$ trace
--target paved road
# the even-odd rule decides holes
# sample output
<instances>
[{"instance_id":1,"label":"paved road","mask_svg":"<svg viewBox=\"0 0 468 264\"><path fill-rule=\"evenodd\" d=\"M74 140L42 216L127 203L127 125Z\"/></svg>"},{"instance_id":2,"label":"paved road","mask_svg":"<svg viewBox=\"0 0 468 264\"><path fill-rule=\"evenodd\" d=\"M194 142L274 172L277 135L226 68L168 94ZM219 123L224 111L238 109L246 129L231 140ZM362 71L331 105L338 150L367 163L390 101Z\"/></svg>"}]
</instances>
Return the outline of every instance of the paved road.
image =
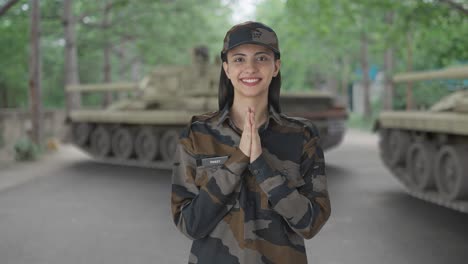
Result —
<instances>
[{"instance_id":1,"label":"paved road","mask_svg":"<svg viewBox=\"0 0 468 264\"><path fill-rule=\"evenodd\" d=\"M135 263L186 263L191 242L178 232L170 220L169 207L170 173L157 170L97 164L75 150L65 147L58 154L47 158L39 164L3 167L0 171L0 264L18 264ZM341 148L326 153L332 208L332 216L320 234L306 243L310 264L352 264L439 263L468 264L468 215L456 212L417 200L407 195L400 186L381 165L376 148L376 137L351 130Z\"/></svg>"}]
</instances>

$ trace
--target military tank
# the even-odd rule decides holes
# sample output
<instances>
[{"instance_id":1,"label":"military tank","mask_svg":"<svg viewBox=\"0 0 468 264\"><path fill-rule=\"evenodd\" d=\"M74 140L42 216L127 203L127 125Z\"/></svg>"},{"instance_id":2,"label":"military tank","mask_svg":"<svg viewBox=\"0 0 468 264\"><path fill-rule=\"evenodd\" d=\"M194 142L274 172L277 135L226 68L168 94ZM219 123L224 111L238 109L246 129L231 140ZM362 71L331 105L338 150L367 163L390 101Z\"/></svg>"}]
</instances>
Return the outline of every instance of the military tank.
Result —
<instances>
[{"instance_id":1,"label":"military tank","mask_svg":"<svg viewBox=\"0 0 468 264\"><path fill-rule=\"evenodd\" d=\"M380 154L384 164L397 179L401 181L410 194L420 199L466 213L468 213L468 90L462 90L452 93L437 102L425 111L385 111L380 114L375 127L379 134L379 144ZM444 69L435 71L398 74L393 77L394 83L398 83L444 79L450 80L457 79L468 79L468 67L464 66Z\"/></svg>"},{"instance_id":2,"label":"military tank","mask_svg":"<svg viewBox=\"0 0 468 264\"><path fill-rule=\"evenodd\" d=\"M72 110L67 118L70 129L70 136L72 143L99 161L109 163L169 169L175 150L180 131L188 124L193 115L214 111L218 110L218 99L217 95L219 79L219 74L221 67L220 62L209 63L207 50L203 48L195 48L192 52L192 64L183 66L162 66L155 69L138 83L120 83L73 85L65 87L68 92L130 92L135 94L129 98L119 100L104 109L84 109ZM347 118L347 112L345 108L334 100L333 96L320 92L310 92L308 93L283 93L280 104L284 113L313 120L320 132L323 148L329 149L339 144L345 132L345 122Z\"/></svg>"}]
</instances>

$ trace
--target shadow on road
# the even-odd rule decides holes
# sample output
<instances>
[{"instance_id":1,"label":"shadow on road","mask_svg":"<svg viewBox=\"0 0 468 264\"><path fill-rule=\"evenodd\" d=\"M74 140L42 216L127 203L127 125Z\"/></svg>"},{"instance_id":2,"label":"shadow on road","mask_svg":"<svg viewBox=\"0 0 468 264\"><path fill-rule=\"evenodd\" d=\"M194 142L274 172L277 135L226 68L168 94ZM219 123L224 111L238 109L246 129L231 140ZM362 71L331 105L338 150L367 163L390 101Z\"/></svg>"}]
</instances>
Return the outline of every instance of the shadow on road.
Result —
<instances>
[{"instance_id":1,"label":"shadow on road","mask_svg":"<svg viewBox=\"0 0 468 264\"><path fill-rule=\"evenodd\" d=\"M468 214L466 214L421 200L412 196L405 192L388 191L381 194L382 196L381 205L385 207L389 211L405 217L405 219L417 222L431 226L440 226L440 227L453 232L462 234L468 243ZM450 218L450 222L446 221Z\"/></svg>"}]
</instances>

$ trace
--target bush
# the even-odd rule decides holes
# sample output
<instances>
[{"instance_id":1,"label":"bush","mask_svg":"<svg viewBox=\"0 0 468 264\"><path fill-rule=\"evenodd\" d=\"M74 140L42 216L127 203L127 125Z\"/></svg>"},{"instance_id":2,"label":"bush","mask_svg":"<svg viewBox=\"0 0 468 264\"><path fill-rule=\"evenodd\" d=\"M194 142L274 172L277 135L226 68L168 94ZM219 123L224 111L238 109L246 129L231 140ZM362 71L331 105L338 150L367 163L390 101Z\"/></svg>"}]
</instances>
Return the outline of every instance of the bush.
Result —
<instances>
[{"instance_id":1,"label":"bush","mask_svg":"<svg viewBox=\"0 0 468 264\"><path fill-rule=\"evenodd\" d=\"M15 159L18 161L31 161L35 160L39 157L40 153L40 147L38 146L34 143L28 138L22 138L16 142L14 146L15 154Z\"/></svg>"}]
</instances>

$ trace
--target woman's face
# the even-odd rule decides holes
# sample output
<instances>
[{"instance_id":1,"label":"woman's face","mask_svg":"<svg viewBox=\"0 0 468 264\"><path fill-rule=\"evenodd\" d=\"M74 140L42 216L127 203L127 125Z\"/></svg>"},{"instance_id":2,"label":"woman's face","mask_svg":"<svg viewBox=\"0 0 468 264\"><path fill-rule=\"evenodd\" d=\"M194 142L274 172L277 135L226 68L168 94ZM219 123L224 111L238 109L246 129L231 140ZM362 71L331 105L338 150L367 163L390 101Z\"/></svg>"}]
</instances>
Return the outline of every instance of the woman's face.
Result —
<instances>
[{"instance_id":1,"label":"woman's face","mask_svg":"<svg viewBox=\"0 0 468 264\"><path fill-rule=\"evenodd\" d=\"M280 60L276 60L272 50L264 46L252 44L243 44L228 51L227 56L227 62L223 62L223 67L227 76L231 81L234 87L234 96L243 98L248 97L260 97L264 96L268 97L268 89L272 78L278 74L280 67Z\"/></svg>"}]
</instances>

